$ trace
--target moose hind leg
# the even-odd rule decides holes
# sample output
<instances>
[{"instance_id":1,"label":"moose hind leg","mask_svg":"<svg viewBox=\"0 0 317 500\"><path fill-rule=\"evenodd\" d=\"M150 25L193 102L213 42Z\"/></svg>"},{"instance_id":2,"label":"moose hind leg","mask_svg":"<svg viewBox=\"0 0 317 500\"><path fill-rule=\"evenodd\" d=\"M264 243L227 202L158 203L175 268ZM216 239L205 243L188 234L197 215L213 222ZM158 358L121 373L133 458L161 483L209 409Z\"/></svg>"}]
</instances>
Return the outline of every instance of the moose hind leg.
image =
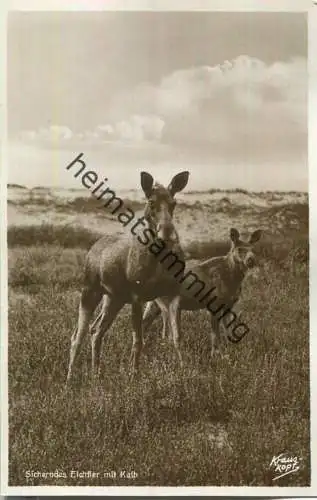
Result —
<instances>
[{"instance_id":1,"label":"moose hind leg","mask_svg":"<svg viewBox=\"0 0 317 500\"><path fill-rule=\"evenodd\" d=\"M132 303L132 313L133 335L133 339L130 360L131 381L134 377L134 376L138 371L139 365L139 361L143 345L143 332L142 311L143 307L142 303L138 300L134 300Z\"/></svg>"},{"instance_id":2,"label":"moose hind leg","mask_svg":"<svg viewBox=\"0 0 317 500\"><path fill-rule=\"evenodd\" d=\"M182 354L180 348L181 326L181 318L180 301L180 297L176 297L170 302L168 311L169 313L169 321L174 345L179 361L180 367L183 367L183 361Z\"/></svg>"},{"instance_id":3,"label":"moose hind leg","mask_svg":"<svg viewBox=\"0 0 317 500\"><path fill-rule=\"evenodd\" d=\"M74 365L80 351L81 346L84 338L89 329L89 323L95 309L100 301L102 296L102 292L91 289L87 287L82 290L79 307L78 316L78 322L77 327L74 332L71 338L70 357L67 378L67 384L71 381L73 374Z\"/></svg>"},{"instance_id":4,"label":"moose hind leg","mask_svg":"<svg viewBox=\"0 0 317 500\"><path fill-rule=\"evenodd\" d=\"M169 310L170 300L167 299L169 298L159 298L155 300L159 307L161 312L163 325L162 326L162 338L163 340L167 337L169 336L170 325L169 316Z\"/></svg>"},{"instance_id":5,"label":"moose hind leg","mask_svg":"<svg viewBox=\"0 0 317 500\"><path fill-rule=\"evenodd\" d=\"M143 332L144 332L150 327L153 322L160 314L160 309L155 301L151 301L146 304L146 306L143 315Z\"/></svg>"},{"instance_id":6,"label":"moose hind leg","mask_svg":"<svg viewBox=\"0 0 317 500\"><path fill-rule=\"evenodd\" d=\"M95 321L91 330L91 339L92 361L92 373L93 377L97 376L99 372L100 360L101 349L102 343L104 336L109 329L123 305L121 301L116 300L112 297L106 294L103 299L102 307L100 312L98 316Z\"/></svg>"},{"instance_id":7,"label":"moose hind leg","mask_svg":"<svg viewBox=\"0 0 317 500\"><path fill-rule=\"evenodd\" d=\"M216 352L219 352L220 338L220 328L219 321L211 312L211 328L210 332L211 350L211 354L212 358L214 356Z\"/></svg>"}]
</instances>

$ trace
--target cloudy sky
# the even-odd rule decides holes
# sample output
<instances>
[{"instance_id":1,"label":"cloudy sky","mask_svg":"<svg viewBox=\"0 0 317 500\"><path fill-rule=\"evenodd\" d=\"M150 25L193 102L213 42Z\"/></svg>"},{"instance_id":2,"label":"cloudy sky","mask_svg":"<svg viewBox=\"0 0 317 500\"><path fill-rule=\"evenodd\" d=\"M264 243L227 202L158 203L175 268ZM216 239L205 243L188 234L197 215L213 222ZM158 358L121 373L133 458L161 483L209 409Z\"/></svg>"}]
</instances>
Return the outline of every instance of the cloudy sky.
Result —
<instances>
[{"instance_id":1,"label":"cloudy sky","mask_svg":"<svg viewBox=\"0 0 317 500\"><path fill-rule=\"evenodd\" d=\"M307 44L306 17L305 13L152 12L10 12L8 24L8 100L9 181L30 186L41 185L77 186L77 182L64 167L82 151L88 167L107 177L113 188L138 188L140 170L147 170L166 183L173 173L183 169L191 170L190 189L206 189L214 187L244 187L252 189L307 189L307 114L306 105L307 83Z\"/></svg>"}]
</instances>

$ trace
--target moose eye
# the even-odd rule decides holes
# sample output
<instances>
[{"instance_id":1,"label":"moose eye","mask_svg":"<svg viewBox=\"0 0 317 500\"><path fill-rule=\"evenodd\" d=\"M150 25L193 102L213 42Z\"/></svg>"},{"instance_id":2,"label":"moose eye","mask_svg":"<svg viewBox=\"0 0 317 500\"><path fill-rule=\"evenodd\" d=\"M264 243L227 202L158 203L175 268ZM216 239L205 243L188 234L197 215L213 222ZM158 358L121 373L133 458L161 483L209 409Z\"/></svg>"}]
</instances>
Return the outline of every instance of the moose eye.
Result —
<instances>
[{"instance_id":1,"label":"moose eye","mask_svg":"<svg viewBox=\"0 0 317 500\"><path fill-rule=\"evenodd\" d=\"M170 203L169 208L170 213L173 213L174 210L176 205L176 201L174 201Z\"/></svg>"},{"instance_id":2,"label":"moose eye","mask_svg":"<svg viewBox=\"0 0 317 500\"><path fill-rule=\"evenodd\" d=\"M152 198L151 197L148 201L148 205L151 210L153 210L153 209L155 206L155 200Z\"/></svg>"},{"instance_id":3,"label":"moose eye","mask_svg":"<svg viewBox=\"0 0 317 500\"><path fill-rule=\"evenodd\" d=\"M245 248L240 248L239 251L239 255L242 257L246 255L247 251L247 249Z\"/></svg>"}]
</instances>

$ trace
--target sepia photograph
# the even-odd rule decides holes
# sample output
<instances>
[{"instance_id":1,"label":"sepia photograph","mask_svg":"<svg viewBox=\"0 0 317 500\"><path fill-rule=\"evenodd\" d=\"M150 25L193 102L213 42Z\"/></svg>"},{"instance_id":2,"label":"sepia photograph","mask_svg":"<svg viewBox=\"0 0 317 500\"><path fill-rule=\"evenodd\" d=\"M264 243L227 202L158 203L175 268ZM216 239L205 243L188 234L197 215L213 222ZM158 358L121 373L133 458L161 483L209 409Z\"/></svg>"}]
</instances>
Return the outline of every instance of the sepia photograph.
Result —
<instances>
[{"instance_id":1,"label":"sepia photograph","mask_svg":"<svg viewBox=\"0 0 317 500\"><path fill-rule=\"evenodd\" d=\"M69 487L179 487L247 487L292 488L311 486L311 434L309 290L308 11L122 9L34 11L8 11L6 42L7 127L6 212L8 321L7 342L8 401L7 484L18 492L27 487Z\"/></svg>"}]
</instances>

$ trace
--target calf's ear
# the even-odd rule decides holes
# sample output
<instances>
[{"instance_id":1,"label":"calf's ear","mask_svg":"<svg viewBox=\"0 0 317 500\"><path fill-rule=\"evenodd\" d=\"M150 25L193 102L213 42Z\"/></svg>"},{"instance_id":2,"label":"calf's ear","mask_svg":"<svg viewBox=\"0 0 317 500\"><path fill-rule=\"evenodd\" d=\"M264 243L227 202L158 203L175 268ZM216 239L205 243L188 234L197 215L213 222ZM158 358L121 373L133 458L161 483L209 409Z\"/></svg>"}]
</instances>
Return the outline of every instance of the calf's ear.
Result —
<instances>
[{"instance_id":1,"label":"calf's ear","mask_svg":"<svg viewBox=\"0 0 317 500\"><path fill-rule=\"evenodd\" d=\"M230 237L233 242L236 243L239 241L240 234L238 230L235 228L231 228L230 231Z\"/></svg>"}]
</instances>

